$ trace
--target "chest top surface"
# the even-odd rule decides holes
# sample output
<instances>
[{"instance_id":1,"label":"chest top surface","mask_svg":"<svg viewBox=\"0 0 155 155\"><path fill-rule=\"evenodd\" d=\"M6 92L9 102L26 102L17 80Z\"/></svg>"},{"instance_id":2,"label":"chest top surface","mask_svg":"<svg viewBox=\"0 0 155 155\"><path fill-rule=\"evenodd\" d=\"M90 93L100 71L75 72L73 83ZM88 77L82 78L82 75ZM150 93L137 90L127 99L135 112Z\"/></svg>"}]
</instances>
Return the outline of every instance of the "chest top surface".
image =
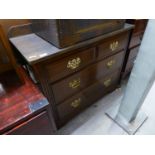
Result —
<instances>
[{"instance_id":1,"label":"chest top surface","mask_svg":"<svg viewBox=\"0 0 155 155\"><path fill-rule=\"evenodd\" d=\"M91 44L99 41L114 35L130 30L134 28L134 26L130 24L125 24L125 26L121 29L112 32L98 37L84 41L80 43L70 46L69 47L60 49L54 46L48 42L44 40L35 34L34 33L26 35L15 37L9 39L10 41L13 45L21 54L30 65L43 61L46 59L59 55L66 52L80 48L91 45Z\"/></svg>"}]
</instances>

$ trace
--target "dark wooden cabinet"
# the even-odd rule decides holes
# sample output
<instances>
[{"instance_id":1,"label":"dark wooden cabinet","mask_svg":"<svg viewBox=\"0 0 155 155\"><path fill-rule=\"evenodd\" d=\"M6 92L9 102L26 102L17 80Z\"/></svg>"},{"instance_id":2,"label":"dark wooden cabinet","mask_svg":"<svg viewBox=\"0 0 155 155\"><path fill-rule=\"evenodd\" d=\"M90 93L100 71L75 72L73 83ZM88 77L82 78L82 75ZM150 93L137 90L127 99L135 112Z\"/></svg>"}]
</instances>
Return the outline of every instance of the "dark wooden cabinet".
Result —
<instances>
[{"instance_id":1,"label":"dark wooden cabinet","mask_svg":"<svg viewBox=\"0 0 155 155\"><path fill-rule=\"evenodd\" d=\"M114 31L118 29L121 29L124 25L125 20L121 19L50 19L38 20L34 19L36 20L31 20L32 22L32 30L38 35L48 41L59 48L63 48L85 40L93 38L103 34L108 33Z\"/></svg>"},{"instance_id":2,"label":"dark wooden cabinet","mask_svg":"<svg viewBox=\"0 0 155 155\"><path fill-rule=\"evenodd\" d=\"M146 19L130 19L125 22L135 25L135 27L132 33L130 42L129 47L127 51L125 62L124 61L123 77L124 78L130 73L133 67L134 63L135 60L139 50L141 43L145 30L145 29L147 25L148 20Z\"/></svg>"},{"instance_id":3,"label":"dark wooden cabinet","mask_svg":"<svg viewBox=\"0 0 155 155\"><path fill-rule=\"evenodd\" d=\"M126 53L127 47L129 43L129 38L133 28L133 26L129 24L125 24L123 28L82 42L65 48L59 49L35 34L34 33L26 35L23 35L19 37L13 36L10 39L10 41L17 50L16 52L22 56L20 58L25 60L26 63L31 69L37 82L41 85L41 89L46 97L47 97L50 104L51 110L52 115L55 121L57 128L59 128L74 116L91 104L102 97L109 92L117 88L120 81L122 67Z\"/></svg>"}]
</instances>

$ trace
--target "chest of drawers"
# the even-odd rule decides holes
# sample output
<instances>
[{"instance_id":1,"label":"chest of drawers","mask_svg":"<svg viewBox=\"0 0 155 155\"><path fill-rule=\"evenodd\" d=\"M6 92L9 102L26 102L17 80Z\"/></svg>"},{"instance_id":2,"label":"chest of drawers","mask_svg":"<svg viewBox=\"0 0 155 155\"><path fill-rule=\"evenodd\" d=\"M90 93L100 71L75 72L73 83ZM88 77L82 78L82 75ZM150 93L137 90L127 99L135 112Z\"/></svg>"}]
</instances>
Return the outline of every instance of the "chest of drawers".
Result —
<instances>
[{"instance_id":1,"label":"chest of drawers","mask_svg":"<svg viewBox=\"0 0 155 155\"><path fill-rule=\"evenodd\" d=\"M121 72L127 47L129 42L129 39L133 26L127 23L123 28L101 36L67 47L68 48L59 49L32 33L27 35L11 37L10 41L17 50L16 51L31 69L37 82L41 85L41 89L48 100L51 106L51 111L55 121L57 128L61 127L64 124L74 116L91 104L113 90L118 86L120 80Z\"/></svg>"}]
</instances>

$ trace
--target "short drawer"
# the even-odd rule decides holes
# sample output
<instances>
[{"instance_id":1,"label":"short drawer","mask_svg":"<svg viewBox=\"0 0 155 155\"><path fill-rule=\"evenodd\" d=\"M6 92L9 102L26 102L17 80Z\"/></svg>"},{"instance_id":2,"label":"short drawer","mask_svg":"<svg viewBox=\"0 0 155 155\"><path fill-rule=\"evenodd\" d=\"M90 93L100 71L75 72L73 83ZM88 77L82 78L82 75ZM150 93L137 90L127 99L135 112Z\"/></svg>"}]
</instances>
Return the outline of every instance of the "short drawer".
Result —
<instances>
[{"instance_id":1,"label":"short drawer","mask_svg":"<svg viewBox=\"0 0 155 155\"><path fill-rule=\"evenodd\" d=\"M49 62L51 61L46 62L45 67L47 74L48 72L49 80L52 82L68 75L76 71L82 67L88 64L94 60L95 56L95 48L92 48L76 53L73 54L64 58L58 60L54 62Z\"/></svg>"},{"instance_id":2,"label":"short drawer","mask_svg":"<svg viewBox=\"0 0 155 155\"><path fill-rule=\"evenodd\" d=\"M140 34L136 35L132 35L132 37L130 43L129 48L132 48L136 46L140 45L142 40L143 34Z\"/></svg>"},{"instance_id":3,"label":"short drawer","mask_svg":"<svg viewBox=\"0 0 155 155\"><path fill-rule=\"evenodd\" d=\"M126 33L122 33L109 38L104 40L103 43L101 43L98 47L98 59L102 59L103 58L111 55L118 52L118 51L125 50L126 48L128 39L129 33L125 32Z\"/></svg>"},{"instance_id":4,"label":"short drawer","mask_svg":"<svg viewBox=\"0 0 155 155\"><path fill-rule=\"evenodd\" d=\"M97 80L108 74L112 73L115 70L119 68L121 68L123 62L124 54L125 54L124 51L121 52L108 58L90 66L71 76L62 80L51 85L54 95L56 103L57 104L61 103L63 101L69 97L81 91L93 83ZM64 93L61 93L62 92Z\"/></svg>"},{"instance_id":5,"label":"short drawer","mask_svg":"<svg viewBox=\"0 0 155 155\"><path fill-rule=\"evenodd\" d=\"M118 82L120 75L120 71L116 71L118 72L115 72L111 75L109 75L97 81L89 87L80 93L74 96L67 100L63 103L57 106L58 112L60 118L60 122L63 124L70 119L75 115L77 114L83 109L102 97L107 93L115 89L118 83Z\"/></svg>"},{"instance_id":6,"label":"short drawer","mask_svg":"<svg viewBox=\"0 0 155 155\"><path fill-rule=\"evenodd\" d=\"M140 46L136 46L138 47L135 47L131 49L130 49L129 53L130 51L129 55L128 60L129 61L137 56Z\"/></svg>"},{"instance_id":7,"label":"short drawer","mask_svg":"<svg viewBox=\"0 0 155 155\"><path fill-rule=\"evenodd\" d=\"M53 133L52 125L48 117L48 115L46 111L45 111L41 113L36 116L35 116L27 121L26 121L23 123L22 123L16 127L4 134L13 135L48 135Z\"/></svg>"}]
</instances>

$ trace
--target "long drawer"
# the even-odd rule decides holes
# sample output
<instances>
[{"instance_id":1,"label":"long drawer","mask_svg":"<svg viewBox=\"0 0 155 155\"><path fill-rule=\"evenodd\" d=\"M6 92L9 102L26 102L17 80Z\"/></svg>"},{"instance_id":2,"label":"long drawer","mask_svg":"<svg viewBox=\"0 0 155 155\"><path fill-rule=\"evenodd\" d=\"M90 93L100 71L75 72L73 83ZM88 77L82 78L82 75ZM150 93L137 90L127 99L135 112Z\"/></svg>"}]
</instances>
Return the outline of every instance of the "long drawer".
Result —
<instances>
[{"instance_id":1,"label":"long drawer","mask_svg":"<svg viewBox=\"0 0 155 155\"><path fill-rule=\"evenodd\" d=\"M126 33L123 33L110 37L107 39L103 40L103 42L98 45L98 59L101 59L105 57L109 56L122 50L125 50L126 48L128 39L129 33L125 32Z\"/></svg>"},{"instance_id":2,"label":"long drawer","mask_svg":"<svg viewBox=\"0 0 155 155\"><path fill-rule=\"evenodd\" d=\"M115 89L118 83L118 82L120 75L120 71L118 70L112 74L105 77L97 81L89 87L78 94L65 101L65 102L57 106L58 114L59 114L60 122L63 124L70 119L75 115L78 113L83 109L91 104L100 98L107 93Z\"/></svg>"},{"instance_id":3,"label":"long drawer","mask_svg":"<svg viewBox=\"0 0 155 155\"><path fill-rule=\"evenodd\" d=\"M123 51L119 53L108 58L90 66L75 74L56 83L51 85L53 93L54 93L56 104L58 104L62 102L69 97L81 91L93 83L97 80L108 74L112 73L115 70L119 68L121 68L122 65L125 52Z\"/></svg>"},{"instance_id":4,"label":"long drawer","mask_svg":"<svg viewBox=\"0 0 155 155\"><path fill-rule=\"evenodd\" d=\"M64 77L78 70L82 67L86 66L87 65L94 60L95 56L95 48L90 48L85 50L79 51L75 51L75 53L66 57L60 59L56 61L48 61L44 64L46 72L47 72L49 81L52 82L59 79Z\"/></svg>"}]
</instances>

